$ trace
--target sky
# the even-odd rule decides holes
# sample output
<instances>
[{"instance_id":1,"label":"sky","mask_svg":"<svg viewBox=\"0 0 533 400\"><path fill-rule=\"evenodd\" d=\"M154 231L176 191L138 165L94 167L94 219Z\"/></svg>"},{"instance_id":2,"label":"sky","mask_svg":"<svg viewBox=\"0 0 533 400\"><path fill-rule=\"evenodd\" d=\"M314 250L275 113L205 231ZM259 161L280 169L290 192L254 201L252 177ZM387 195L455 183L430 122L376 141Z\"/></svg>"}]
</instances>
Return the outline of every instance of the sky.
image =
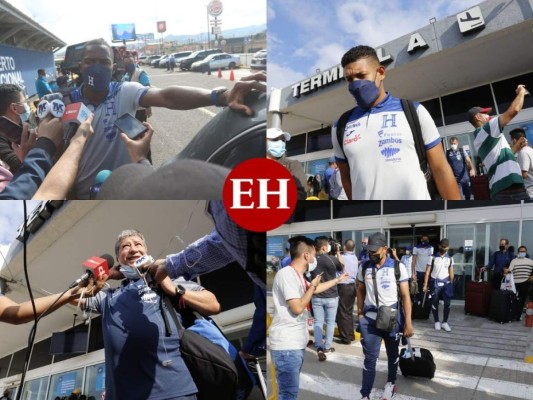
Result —
<instances>
[{"instance_id":1,"label":"sky","mask_svg":"<svg viewBox=\"0 0 533 400\"><path fill-rule=\"evenodd\" d=\"M0 250L5 257L9 244L17 237L17 230L23 221L23 201L9 200L2 200L0 203ZM28 216L40 203L40 201L27 201L27 208ZM3 262L0 255L0 266Z\"/></svg>"},{"instance_id":2,"label":"sky","mask_svg":"<svg viewBox=\"0 0 533 400\"><path fill-rule=\"evenodd\" d=\"M207 8L208 0L128 0L98 0L63 2L55 0L7 0L14 6L31 17L46 29L69 45L97 38L103 38L111 43L111 23L136 23L136 33L154 33L157 39L156 21L166 21L167 31L164 35L171 34L175 35L207 33ZM222 23L222 36L225 29L230 29L262 24L266 24L266 0L222 0L223 8L222 14L218 18Z\"/></svg>"},{"instance_id":3,"label":"sky","mask_svg":"<svg viewBox=\"0 0 533 400\"><path fill-rule=\"evenodd\" d=\"M482 0L436 0L430 1L408 0L331 0L326 2L322 0L267 0L268 34L268 86L276 88L286 87L315 74L317 69L324 70L340 63L343 54L352 47L361 44L377 47L406 34L413 32L429 24L429 20L433 17L439 20L479 4Z\"/></svg>"}]
</instances>

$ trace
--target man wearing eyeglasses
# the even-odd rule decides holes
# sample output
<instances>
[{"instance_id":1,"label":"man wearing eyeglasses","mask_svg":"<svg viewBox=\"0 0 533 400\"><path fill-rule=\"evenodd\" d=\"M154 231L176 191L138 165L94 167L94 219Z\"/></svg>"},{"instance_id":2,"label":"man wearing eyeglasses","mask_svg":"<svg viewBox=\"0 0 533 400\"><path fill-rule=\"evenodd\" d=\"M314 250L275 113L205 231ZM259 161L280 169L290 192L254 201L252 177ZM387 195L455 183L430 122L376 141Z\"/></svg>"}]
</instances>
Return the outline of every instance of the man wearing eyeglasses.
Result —
<instances>
[{"instance_id":1,"label":"man wearing eyeglasses","mask_svg":"<svg viewBox=\"0 0 533 400\"><path fill-rule=\"evenodd\" d=\"M476 128L473 133L475 138L474 145L476 152L480 157L487 170L491 199L496 200L528 200L529 197L525 188L520 167L517 163L511 148L503 134L503 129L522 109L525 95L529 93L523 84L516 87L516 97L506 111L495 118L491 118L490 113L493 108L472 107L468 112L468 121Z\"/></svg>"}]
</instances>

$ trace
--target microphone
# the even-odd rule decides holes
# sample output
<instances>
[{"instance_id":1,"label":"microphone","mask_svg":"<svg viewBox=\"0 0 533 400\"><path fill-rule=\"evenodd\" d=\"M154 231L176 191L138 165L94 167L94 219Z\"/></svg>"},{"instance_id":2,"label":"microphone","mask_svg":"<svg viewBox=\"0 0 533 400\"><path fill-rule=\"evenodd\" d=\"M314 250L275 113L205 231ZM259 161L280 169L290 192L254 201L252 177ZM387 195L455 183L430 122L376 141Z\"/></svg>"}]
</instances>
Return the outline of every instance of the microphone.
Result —
<instances>
[{"instance_id":1,"label":"microphone","mask_svg":"<svg viewBox=\"0 0 533 400\"><path fill-rule=\"evenodd\" d=\"M50 114L54 117L59 118L63 117L65 110L65 105L61 99L56 98L49 101L45 99L40 101L37 107L37 117L41 120ZM51 95L46 95L49 96Z\"/></svg>"},{"instance_id":2,"label":"microphone","mask_svg":"<svg viewBox=\"0 0 533 400\"><path fill-rule=\"evenodd\" d=\"M65 133L64 140L67 144L69 142L76 132L77 129L80 124L87 120L92 113L83 103L77 102L79 103L73 103L66 105L62 120L64 124L68 125L68 128Z\"/></svg>"},{"instance_id":3,"label":"microphone","mask_svg":"<svg viewBox=\"0 0 533 400\"><path fill-rule=\"evenodd\" d=\"M152 264L154 262L154 258L152 256L148 255L144 255L135 261L134 266L138 271L141 276L144 272L142 269L144 266ZM149 273L145 273L144 275L145 281L147 285L152 285L153 281L152 277Z\"/></svg>"},{"instance_id":4,"label":"microphone","mask_svg":"<svg viewBox=\"0 0 533 400\"><path fill-rule=\"evenodd\" d=\"M110 170L102 170L96 175L94 183L90 188L90 200L95 200L97 197L99 192L102 185L107 179L110 176L111 172Z\"/></svg>"},{"instance_id":5,"label":"microphone","mask_svg":"<svg viewBox=\"0 0 533 400\"><path fill-rule=\"evenodd\" d=\"M88 279L91 275L97 279L101 279L104 274L109 274L109 266L114 264L114 260L112 256L108 254L105 254L100 257L93 256L88 259L82 264L83 268L86 272L69 286L69 289L73 288L77 286L83 281Z\"/></svg>"}]
</instances>

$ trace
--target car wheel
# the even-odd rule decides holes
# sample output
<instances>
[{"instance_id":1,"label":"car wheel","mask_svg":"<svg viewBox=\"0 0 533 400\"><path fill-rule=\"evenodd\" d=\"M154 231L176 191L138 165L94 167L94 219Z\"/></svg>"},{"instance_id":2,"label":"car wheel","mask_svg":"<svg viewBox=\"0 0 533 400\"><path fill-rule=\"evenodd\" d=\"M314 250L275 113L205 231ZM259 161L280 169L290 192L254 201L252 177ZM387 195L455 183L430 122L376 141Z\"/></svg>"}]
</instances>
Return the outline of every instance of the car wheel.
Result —
<instances>
[{"instance_id":1,"label":"car wheel","mask_svg":"<svg viewBox=\"0 0 533 400\"><path fill-rule=\"evenodd\" d=\"M228 67L230 69L235 68L236 64L235 62L231 62Z\"/></svg>"}]
</instances>

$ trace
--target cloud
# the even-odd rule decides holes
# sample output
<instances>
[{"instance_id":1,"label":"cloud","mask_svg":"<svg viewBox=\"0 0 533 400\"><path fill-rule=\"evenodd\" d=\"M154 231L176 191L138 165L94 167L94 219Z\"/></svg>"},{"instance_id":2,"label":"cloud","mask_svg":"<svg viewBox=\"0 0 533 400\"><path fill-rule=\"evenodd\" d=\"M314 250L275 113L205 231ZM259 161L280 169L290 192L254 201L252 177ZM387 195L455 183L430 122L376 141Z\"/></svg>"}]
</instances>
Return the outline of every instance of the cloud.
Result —
<instances>
[{"instance_id":1,"label":"cloud","mask_svg":"<svg viewBox=\"0 0 533 400\"><path fill-rule=\"evenodd\" d=\"M289 67L280 66L279 64L268 62L267 86L270 88L283 88L306 78L306 74L294 70Z\"/></svg>"},{"instance_id":2,"label":"cloud","mask_svg":"<svg viewBox=\"0 0 533 400\"><path fill-rule=\"evenodd\" d=\"M342 56L347 50L341 45L337 43L333 43L317 48L316 48L315 52L317 56L315 64L311 68L309 72L310 75L314 74L317 68L324 70L336 65L340 63Z\"/></svg>"},{"instance_id":3,"label":"cloud","mask_svg":"<svg viewBox=\"0 0 533 400\"><path fill-rule=\"evenodd\" d=\"M17 230L23 221L23 201L5 200L0 202L0 245L8 245L17 237ZM41 203L38 201L27 201L27 211L28 215L34 210L36 206Z\"/></svg>"}]
</instances>

